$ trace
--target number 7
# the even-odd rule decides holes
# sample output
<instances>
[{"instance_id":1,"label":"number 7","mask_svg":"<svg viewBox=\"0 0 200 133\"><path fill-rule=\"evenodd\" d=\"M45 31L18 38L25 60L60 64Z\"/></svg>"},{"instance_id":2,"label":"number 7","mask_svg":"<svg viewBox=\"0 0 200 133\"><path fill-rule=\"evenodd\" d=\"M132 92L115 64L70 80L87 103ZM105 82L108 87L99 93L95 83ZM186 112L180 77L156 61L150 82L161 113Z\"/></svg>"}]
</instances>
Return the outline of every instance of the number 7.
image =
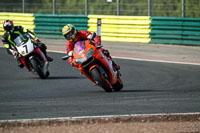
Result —
<instances>
[{"instance_id":1,"label":"number 7","mask_svg":"<svg viewBox=\"0 0 200 133\"><path fill-rule=\"evenodd\" d=\"M28 52L27 45L22 46L25 47L26 51L27 54Z\"/></svg>"}]
</instances>

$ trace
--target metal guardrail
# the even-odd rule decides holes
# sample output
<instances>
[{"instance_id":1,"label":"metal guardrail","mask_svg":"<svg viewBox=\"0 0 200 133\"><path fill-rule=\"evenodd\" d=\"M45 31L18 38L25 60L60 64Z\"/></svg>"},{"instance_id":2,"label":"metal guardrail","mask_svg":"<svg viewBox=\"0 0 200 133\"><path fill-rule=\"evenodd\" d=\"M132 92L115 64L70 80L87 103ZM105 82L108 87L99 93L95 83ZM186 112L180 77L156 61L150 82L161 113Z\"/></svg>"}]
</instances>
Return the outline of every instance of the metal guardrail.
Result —
<instances>
[{"instance_id":1,"label":"metal guardrail","mask_svg":"<svg viewBox=\"0 0 200 133\"><path fill-rule=\"evenodd\" d=\"M89 28L88 30L92 32L97 32L97 19L100 18L101 20L101 37L103 41L108 41L135 42L141 42L148 43L150 42L150 38L149 34L151 30L150 27L151 22L150 17L146 16L120 16L102 15L89 15L88 17L89 19L88 24Z\"/></svg>"},{"instance_id":2,"label":"metal guardrail","mask_svg":"<svg viewBox=\"0 0 200 133\"><path fill-rule=\"evenodd\" d=\"M36 14L14 13L0 13L1 16L0 21L2 24L5 19L10 19L14 20L15 25L21 25L35 32L38 37L49 38L63 38L62 34L62 30L63 26L69 23L75 25L78 30L88 30L92 32L97 32L97 20L101 18L101 37L103 41L111 41L132 42L155 43L168 43L173 44L196 45L200 45L200 18L193 18L171 17L160 17L138 16L124 16L102 15L64 15L42 14ZM3 33L3 27L0 27L0 35L4 34Z\"/></svg>"},{"instance_id":3,"label":"metal guardrail","mask_svg":"<svg viewBox=\"0 0 200 133\"><path fill-rule=\"evenodd\" d=\"M35 19L34 21L36 26L34 30L36 34L40 37L51 38L64 38L62 34L62 29L64 25L69 24L69 23L74 25L78 30L87 30L88 28L88 19L87 15L57 15L47 14L49 15L41 14L35 14Z\"/></svg>"},{"instance_id":4,"label":"metal guardrail","mask_svg":"<svg viewBox=\"0 0 200 133\"><path fill-rule=\"evenodd\" d=\"M200 45L200 18L186 18L168 17L152 17L150 37L151 37L151 43L168 43L175 44L196 45Z\"/></svg>"}]
</instances>

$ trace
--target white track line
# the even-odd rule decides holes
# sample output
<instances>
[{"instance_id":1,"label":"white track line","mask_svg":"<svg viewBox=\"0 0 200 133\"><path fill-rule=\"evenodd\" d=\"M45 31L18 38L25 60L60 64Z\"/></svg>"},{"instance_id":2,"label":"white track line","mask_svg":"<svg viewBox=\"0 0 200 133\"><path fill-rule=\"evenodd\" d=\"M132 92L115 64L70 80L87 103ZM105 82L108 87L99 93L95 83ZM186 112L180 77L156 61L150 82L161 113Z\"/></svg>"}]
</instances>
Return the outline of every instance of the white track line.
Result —
<instances>
[{"instance_id":1,"label":"white track line","mask_svg":"<svg viewBox=\"0 0 200 133\"><path fill-rule=\"evenodd\" d=\"M153 62L164 63L170 63L177 64L192 65L200 65L200 63L196 63L184 62L170 61L160 60L156 60L146 59L136 58L124 57L112 56L113 58L124 59L132 60L143 61ZM65 53L67 52L52 50L47 50L48 52L61 53ZM2 46L0 46L0 47L4 47Z\"/></svg>"},{"instance_id":2,"label":"white track line","mask_svg":"<svg viewBox=\"0 0 200 133\"><path fill-rule=\"evenodd\" d=\"M155 62L162 63L170 63L177 64L192 65L200 65L200 63L196 63L182 62L172 61L158 60L145 59L137 58L124 57L112 56L113 58L124 59L132 60L141 61ZM52 50L47 50L48 52L61 53L65 53L67 52ZM3 47L2 45L1 47Z\"/></svg>"},{"instance_id":3,"label":"white track line","mask_svg":"<svg viewBox=\"0 0 200 133\"><path fill-rule=\"evenodd\" d=\"M168 63L179 64L192 65L200 65L200 63L197 63L183 62L172 61L158 60L145 59L137 58L123 57L112 56L113 58L124 59L134 60L141 61L155 62L162 63Z\"/></svg>"},{"instance_id":4,"label":"white track line","mask_svg":"<svg viewBox=\"0 0 200 133\"><path fill-rule=\"evenodd\" d=\"M88 116L72 117L65 117L49 118L44 118L28 119L23 119L7 120L0 120L0 122L20 122L35 121L41 121L48 120L46 121L55 120L69 120L84 119L102 118L109 118L124 117L145 117L146 115L146 117L150 116L148 117L157 116L168 116L183 115L200 115L200 112L196 112L192 113L165 113L149 114L135 114L119 115L110 115L94 116Z\"/></svg>"},{"instance_id":5,"label":"white track line","mask_svg":"<svg viewBox=\"0 0 200 133\"><path fill-rule=\"evenodd\" d=\"M197 63L183 62L172 61L158 60L145 59L137 58L123 57L116 56L112 56L113 58L122 59L132 60L141 61L153 62L164 63L180 64L189 65L200 65L200 63ZM62 51L47 50L48 52L63 53L67 53Z\"/></svg>"}]
</instances>

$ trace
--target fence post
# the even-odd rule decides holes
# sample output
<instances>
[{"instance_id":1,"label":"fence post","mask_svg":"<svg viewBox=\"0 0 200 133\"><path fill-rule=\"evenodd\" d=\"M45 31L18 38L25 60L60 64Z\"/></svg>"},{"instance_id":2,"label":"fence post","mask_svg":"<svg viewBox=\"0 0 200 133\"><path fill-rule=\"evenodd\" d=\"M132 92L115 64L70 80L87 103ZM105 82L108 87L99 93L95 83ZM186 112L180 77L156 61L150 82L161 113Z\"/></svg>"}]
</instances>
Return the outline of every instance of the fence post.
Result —
<instances>
[{"instance_id":1,"label":"fence post","mask_svg":"<svg viewBox=\"0 0 200 133\"><path fill-rule=\"evenodd\" d=\"M151 0L148 0L148 16L149 16L153 15L151 13Z\"/></svg>"},{"instance_id":2,"label":"fence post","mask_svg":"<svg viewBox=\"0 0 200 133\"><path fill-rule=\"evenodd\" d=\"M88 0L85 0L85 15L88 15Z\"/></svg>"},{"instance_id":3,"label":"fence post","mask_svg":"<svg viewBox=\"0 0 200 133\"><path fill-rule=\"evenodd\" d=\"M120 0L117 0L117 16L121 15L120 14Z\"/></svg>"},{"instance_id":4,"label":"fence post","mask_svg":"<svg viewBox=\"0 0 200 133\"><path fill-rule=\"evenodd\" d=\"M53 12L53 14L56 14L56 0L52 0Z\"/></svg>"},{"instance_id":5,"label":"fence post","mask_svg":"<svg viewBox=\"0 0 200 133\"><path fill-rule=\"evenodd\" d=\"M185 0L182 0L182 17L185 17Z\"/></svg>"},{"instance_id":6,"label":"fence post","mask_svg":"<svg viewBox=\"0 0 200 133\"><path fill-rule=\"evenodd\" d=\"M97 36L99 36L100 42L101 45L101 18L98 18L97 21Z\"/></svg>"},{"instance_id":7,"label":"fence post","mask_svg":"<svg viewBox=\"0 0 200 133\"><path fill-rule=\"evenodd\" d=\"M22 12L25 13L25 0L22 0Z\"/></svg>"}]
</instances>

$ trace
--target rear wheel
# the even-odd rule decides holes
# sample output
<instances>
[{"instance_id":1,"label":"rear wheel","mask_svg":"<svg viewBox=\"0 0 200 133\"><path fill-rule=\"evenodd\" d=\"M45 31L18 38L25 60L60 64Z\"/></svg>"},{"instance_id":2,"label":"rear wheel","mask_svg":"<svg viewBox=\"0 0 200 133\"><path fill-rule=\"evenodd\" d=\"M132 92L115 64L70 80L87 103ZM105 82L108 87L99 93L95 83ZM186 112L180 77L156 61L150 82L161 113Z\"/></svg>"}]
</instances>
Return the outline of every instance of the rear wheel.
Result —
<instances>
[{"instance_id":1,"label":"rear wheel","mask_svg":"<svg viewBox=\"0 0 200 133\"><path fill-rule=\"evenodd\" d=\"M118 76L117 82L112 86L115 92L116 91L120 91L123 87L123 83L119 77Z\"/></svg>"},{"instance_id":2,"label":"rear wheel","mask_svg":"<svg viewBox=\"0 0 200 133\"><path fill-rule=\"evenodd\" d=\"M112 88L110 88L109 82L107 80L99 71L98 68L93 68L90 73L94 80L96 81L97 85L99 85L107 92L112 92Z\"/></svg>"},{"instance_id":3,"label":"rear wheel","mask_svg":"<svg viewBox=\"0 0 200 133\"><path fill-rule=\"evenodd\" d=\"M35 71L36 72L37 72L40 77L40 78L45 79L47 75L46 75L43 73L41 63L40 65L39 61L36 60L38 59L32 58L30 61L30 62L32 66Z\"/></svg>"}]
</instances>

